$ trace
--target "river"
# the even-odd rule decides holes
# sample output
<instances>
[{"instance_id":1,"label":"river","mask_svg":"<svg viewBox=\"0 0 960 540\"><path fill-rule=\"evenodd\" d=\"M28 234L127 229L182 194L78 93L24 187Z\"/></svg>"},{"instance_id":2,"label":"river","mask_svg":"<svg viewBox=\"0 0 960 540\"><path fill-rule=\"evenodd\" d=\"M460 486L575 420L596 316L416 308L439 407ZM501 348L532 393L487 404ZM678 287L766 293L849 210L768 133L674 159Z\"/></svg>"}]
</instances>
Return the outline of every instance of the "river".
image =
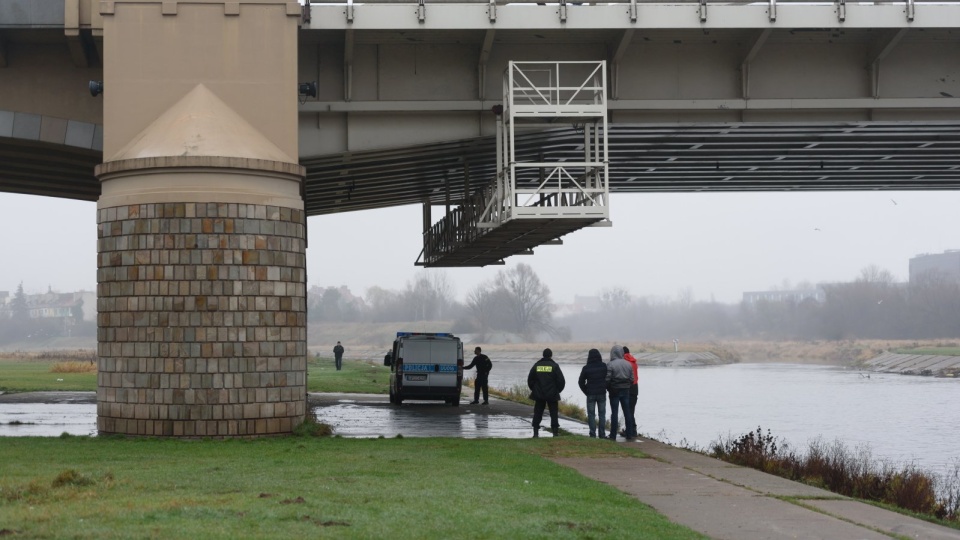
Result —
<instances>
[{"instance_id":1,"label":"river","mask_svg":"<svg viewBox=\"0 0 960 540\"><path fill-rule=\"evenodd\" d=\"M810 440L820 436L829 443L839 439L851 450L858 446L868 446L875 458L897 463L912 462L930 471L943 472L960 458L960 432L955 425L957 412L960 408L960 380L888 374L867 373L830 366L787 364L734 364L695 368L666 368L642 367L639 373L638 432L674 444L705 448L720 437L739 436L759 427L788 442L795 448L805 449ZM516 383L524 384L532 362L495 362L489 384L494 387L509 387ZM562 398L583 406L585 400L576 383L582 364L561 364L567 383Z\"/></svg>"},{"instance_id":2,"label":"river","mask_svg":"<svg viewBox=\"0 0 960 540\"><path fill-rule=\"evenodd\" d=\"M816 436L830 442L839 439L852 449L865 444L876 458L898 463L911 462L934 472L946 471L960 456L960 429L955 428L956 413L960 408L960 380L888 374L866 373L831 366L784 364L736 364L695 368L641 368L638 413L639 433L674 444L705 448L720 437L738 436L760 427L802 449ZM71 403L63 404L0 404L0 435L58 435L63 432L79 435L95 434L96 405ZM490 378L491 386L506 387L525 383L532 362L495 360ZM586 402L576 383L582 364L560 364L568 382L562 397L581 406Z\"/></svg>"}]
</instances>

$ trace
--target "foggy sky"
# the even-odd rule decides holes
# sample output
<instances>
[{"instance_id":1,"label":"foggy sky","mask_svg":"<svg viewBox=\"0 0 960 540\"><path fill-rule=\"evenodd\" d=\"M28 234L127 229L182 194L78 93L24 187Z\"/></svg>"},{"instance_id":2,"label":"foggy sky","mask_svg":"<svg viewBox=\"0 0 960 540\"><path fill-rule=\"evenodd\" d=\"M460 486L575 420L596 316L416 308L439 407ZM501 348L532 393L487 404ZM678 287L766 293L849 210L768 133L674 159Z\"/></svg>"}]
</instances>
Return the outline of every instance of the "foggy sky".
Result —
<instances>
[{"instance_id":1,"label":"foggy sky","mask_svg":"<svg viewBox=\"0 0 960 540\"><path fill-rule=\"evenodd\" d=\"M460 300L478 283L493 278L498 271L521 262L530 264L552 291L554 301L569 302L576 295L596 295L605 287L622 286L636 296L674 297L689 287L695 299L739 303L743 292L806 282L850 281L871 263L890 271L898 280L907 280L909 257L960 248L960 192L851 192L827 193L614 194L611 198L612 227L583 229L564 237L564 245L537 247L534 255L510 257L506 267L430 270L445 272ZM13 292L22 280L26 292L96 290L96 228L95 203L0 193L0 228L3 232L0 290ZM308 218L308 286L348 285L353 293L362 295L372 285L399 290L421 270L413 265L422 246L420 206L410 206ZM434 222L443 211L434 209Z\"/></svg>"}]
</instances>

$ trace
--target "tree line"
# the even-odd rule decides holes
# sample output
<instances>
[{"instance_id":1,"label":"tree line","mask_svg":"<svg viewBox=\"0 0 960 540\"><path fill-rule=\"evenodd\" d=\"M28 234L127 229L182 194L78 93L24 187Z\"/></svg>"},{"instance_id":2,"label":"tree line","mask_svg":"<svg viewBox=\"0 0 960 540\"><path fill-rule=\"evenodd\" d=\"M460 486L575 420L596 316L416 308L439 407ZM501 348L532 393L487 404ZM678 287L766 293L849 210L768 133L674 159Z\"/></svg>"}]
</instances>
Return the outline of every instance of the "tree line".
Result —
<instances>
[{"instance_id":1,"label":"tree line","mask_svg":"<svg viewBox=\"0 0 960 540\"><path fill-rule=\"evenodd\" d=\"M408 282L403 290L397 291L375 286L367 289L365 298L355 296L345 287L311 287L308 292L308 322L379 322L452 321L450 331L462 333L478 333L482 340L491 333L502 332L520 335L529 341L544 333L561 338L569 331L553 326L553 305L549 288L528 264L520 264L513 268L499 271L494 278L471 289L462 303L454 298L453 288L444 272L424 271Z\"/></svg>"},{"instance_id":2,"label":"tree line","mask_svg":"<svg viewBox=\"0 0 960 540\"><path fill-rule=\"evenodd\" d=\"M572 336L577 341L614 339L699 341L725 339L799 340L886 339L932 339L960 337L960 283L943 274L928 273L911 283L896 282L890 272L871 266L862 270L859 276L850 282L820 285L825 294L823 302L816 299L743 302L738 305L694 301L688 291L680 293L676 299L634 298L623 288L612 288L601 292L600 311L570 315L559 322L573 329Z\"/></svg>"}]
</instances>

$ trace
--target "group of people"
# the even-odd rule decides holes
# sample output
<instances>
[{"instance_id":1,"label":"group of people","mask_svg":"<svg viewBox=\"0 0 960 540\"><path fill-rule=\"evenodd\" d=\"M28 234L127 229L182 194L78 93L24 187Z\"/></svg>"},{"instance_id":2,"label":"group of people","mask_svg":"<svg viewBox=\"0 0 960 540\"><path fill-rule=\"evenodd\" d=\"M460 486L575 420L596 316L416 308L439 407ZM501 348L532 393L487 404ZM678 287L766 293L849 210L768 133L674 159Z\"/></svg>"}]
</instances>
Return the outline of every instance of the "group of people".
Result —
<instances>
[{"instance_id":1,"label":"group of people","mask_svg":"<svg viewBox=\"0 0 960 540\"><path fill-rule=\"evenodd\" d=\"M534 437L538 437L544 410L548 408L551 418L551 431L555 436L559 432L558 409L558 403L565 385L565 381L561 368L552 358L552 350L548 348L543 351L542 357L531 369L528 376L528 385L531 391L530 397L534 402L534 412L533 423ZM478 404L482 391L484 405L488 404L488 376L493 364L478 345L475 349L475 357L469 365L464 366L464 370L477 368L477 374L474 384L475 397L471 404Z\"/></svg>"},{"instance_id":2,"label":"group of people","mask_svg":"<svg viewBox=\"0 0 960 540\"><path fill-rule=\"evenodd\" d=\"M635 440L637 433L635 411L638 398L638 369L636 360L626 346L616 345L611 348L609 363L604 363L598 349L591 349L588 353L587 363L582 369L578 382L581 390L586 395L589 436L615 440L618 434L619 423L618 414L621 409L623 413L624 430L619 433L629 441ZM610 431L608 436L605 432L606 422L606 404L608 398L610 405Z\"/></svg>"},{"instance_id":3,"label":"group of people","mask_svg":"<svg viewBox=\"0 0 960 540\"><path fill-rule=\"evenodd\" d=\"M596 349L589 349L587 360L578 379L579 388L586 395L589 436L615 440L618 433L620 409L623 413L624 430L620 432L629 442L637 437L635 412L638 396L638 371L637 362L626 346L615 345L611 349L609 363L604 363L600 352ZM551 420L550 431L556 436L559 432L558 405L566 383L561 368L553 359L551 348L545 348L542 354L542 358L531 367L527 382L531 392L530 398L534 401L533 436L538 438L544 411L548 408ZM474 349L475 356L469 365L464 366L463 370L476 369L477 373L474 383L474 400L469 404L481 404L488 404L488 377L493 365L488 356L482 353L481 346ZM344 349L339 341L334 349L336 369L341 370ZM606 434L606 406L608 398L610 405L610 432Z\"/></svg>"},{"instance_id":4,"label":"group of people","mask_svg":"<svg viewBox=\"0 0 960 540\"><path fill-rule=\"evenodd\" d=\"M577 383L587 399L589 437L616 439L619 427L619 411L623 413L623 431L618 433L628 441L636 440L637 433L635 413L638 396L638 371L636 359L625 346L615 345L611 349L609 363L604 363L600 352L596 349L589 350L586 364L582 369ZM553 359L552 349L546 348L541 358L531 369L528 376L528 385L531 390L530 398L534 401L533 436L538 437L544 409L549 407L552 434L557 435L559 430L558 405L566 382L559 366ZM606 406L608 398L610 405L610 432L606 434Z\"/></svg>"}]
</instances>

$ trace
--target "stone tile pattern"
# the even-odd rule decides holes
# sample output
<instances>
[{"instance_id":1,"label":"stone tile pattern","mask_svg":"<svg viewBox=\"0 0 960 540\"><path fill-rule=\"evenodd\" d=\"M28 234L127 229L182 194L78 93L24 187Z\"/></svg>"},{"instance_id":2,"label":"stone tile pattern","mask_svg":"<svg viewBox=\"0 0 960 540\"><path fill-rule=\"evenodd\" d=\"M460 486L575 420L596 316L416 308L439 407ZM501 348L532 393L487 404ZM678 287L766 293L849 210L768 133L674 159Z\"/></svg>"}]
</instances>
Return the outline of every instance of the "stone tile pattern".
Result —
<instances>
[{"instance_id":1,"label":"stone tile pattern","mask_svg":"<svg viewBox=\"0 0 960 540\"><path fill-rule=\"evenodd\" d=\"M306 326L305 215L302 210L274 206L209 203L165 203L98 209L98 429L100 433L184 437L249 437L289 432L304 419L306 403Z\"/></svg>"}]
</instances>

